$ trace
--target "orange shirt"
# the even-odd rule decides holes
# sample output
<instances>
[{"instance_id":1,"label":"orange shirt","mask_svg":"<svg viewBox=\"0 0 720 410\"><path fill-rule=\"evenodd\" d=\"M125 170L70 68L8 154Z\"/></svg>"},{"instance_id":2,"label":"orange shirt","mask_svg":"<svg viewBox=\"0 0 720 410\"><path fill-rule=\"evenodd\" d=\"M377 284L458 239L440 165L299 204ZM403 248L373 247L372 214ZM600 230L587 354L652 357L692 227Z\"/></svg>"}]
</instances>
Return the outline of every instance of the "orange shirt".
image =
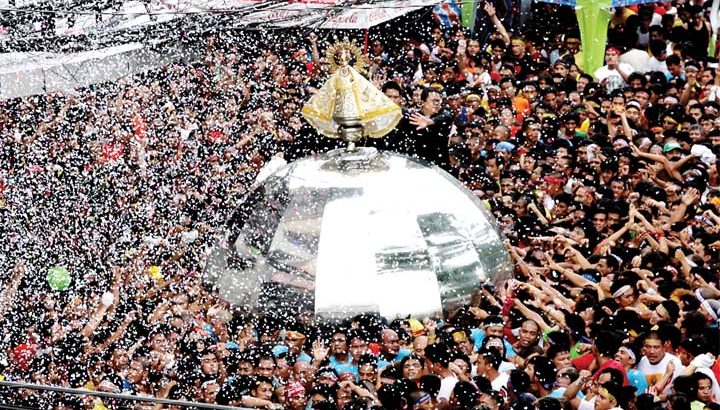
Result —
<instances>
[{"instance_id":1,"label":"orange shirt","mask_svg":"<svg viewBox=\"0 0 720 410\"><path fill-rule=\"evenodd\" d=\"M519 124L523 123L524 119L531 111L531 109L529 101L523 97L516 96L513 101L513 107L516 113L516 120Z\"/></svg>"}]
</instances>

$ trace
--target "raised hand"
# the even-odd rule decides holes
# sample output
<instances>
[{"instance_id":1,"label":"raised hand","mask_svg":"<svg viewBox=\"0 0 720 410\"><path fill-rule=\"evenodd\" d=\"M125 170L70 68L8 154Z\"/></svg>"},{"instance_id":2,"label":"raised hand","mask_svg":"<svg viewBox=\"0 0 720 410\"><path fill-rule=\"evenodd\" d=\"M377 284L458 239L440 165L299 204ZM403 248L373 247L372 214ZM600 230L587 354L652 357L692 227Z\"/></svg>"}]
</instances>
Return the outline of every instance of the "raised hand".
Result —
<instances>
[{"instance_id":1,"label":"raised hand","mask_svg":"<svg viewBox=\"0 0 720 410\"><path fill-rule=\"evenodd\" d=\"M431 118L417 113L410 114L409 120L410 124L415 125L418 130L425 128L433 124L435 122Z\"/></svg>"},{"instance_id":2,"label":"raised hand","mask_svg":"<svg viewBox=\"0 0 720 410\"><path fill-rule=\"evenodd\" d=\"M485 3L484 1L484 10L487 14L490 19L491 19L496 16L496 11L494 5L490 2L486 1Z\"/></svg>"},{"instance_id":3,"label":"raised hand","mask_svg":"<svg viewBox=\"0 0 720 410\"><path fill-rule=\"evenodd\" d=\"M682 195L681 197L682 203L688 206L692 205L694 203L700 198L700 194L698 190L694 188L688 188Z\"/></svg>"},{"instance_id":4,"label":"raised hand","mask_svg":"<svg viewBox=\"0 0 720 410\"><path fill-rule=\"evenodd\" d=\"M312 351L314 361L320 362L324 360L327 356L329 352L329 347L326 347L322 341L319 339L313 342Z\"/></svg>"}]
</instances>

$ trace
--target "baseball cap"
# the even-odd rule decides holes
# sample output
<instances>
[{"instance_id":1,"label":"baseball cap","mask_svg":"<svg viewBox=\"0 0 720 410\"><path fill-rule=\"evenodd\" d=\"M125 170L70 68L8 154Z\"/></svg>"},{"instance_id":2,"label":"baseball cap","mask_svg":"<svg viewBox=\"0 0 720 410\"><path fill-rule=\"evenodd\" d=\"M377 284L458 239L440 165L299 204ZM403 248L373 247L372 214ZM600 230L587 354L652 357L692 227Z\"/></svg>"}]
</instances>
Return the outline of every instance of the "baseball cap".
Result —
<instances>
[{"instance_id":1,"label":"baseball cap","mask_svg":"<svg viewBox=\"0 0 720 410\"><path fill-rule=\"evenodd\" d=\"M678 142L674 141L670 141L663 146L663 152L665 153L670 152L676 149L682 149L681 145Z\"/></svg>"}]
</instances>

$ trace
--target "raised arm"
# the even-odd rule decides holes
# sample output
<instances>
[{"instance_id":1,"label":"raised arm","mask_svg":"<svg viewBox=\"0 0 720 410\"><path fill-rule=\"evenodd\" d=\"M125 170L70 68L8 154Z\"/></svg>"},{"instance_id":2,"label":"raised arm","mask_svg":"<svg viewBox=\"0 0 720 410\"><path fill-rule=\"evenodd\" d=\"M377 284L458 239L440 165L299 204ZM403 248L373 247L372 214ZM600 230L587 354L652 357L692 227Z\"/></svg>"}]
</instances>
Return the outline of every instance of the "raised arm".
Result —
<instances>
[{"instance_id":1,"label":"raised arm","mask_svg":"<svg viewBox=\"0 0 720 410\"><path fill-rule=\"evenodd\" d=\"M619 112L621 118L621 122L623 129L623 131L625 135L628 140L632 140L633 136L632 130L627 119L626 113L624 109L619 110Z\"/></svg>"},{"instance_id":2,"label":"raised arm","mask_svg":"<svg viewBox=\"0 0 720 410\"><path fill-rule=\"evenodd\" d=\"M488 1L484 1L484 9L488 16L491 20L495 28L501 36L504 43L507 47L510 43L510 37L506 29L500 20L497 16L495 8L493 4Z\"/></svg>"},{"instance_id":3,"label":"raised arm","mask_svg":"<svg viewBox=\"0 0 720 410\"><path fill-rule=\"evenodd\" d=\"M15 265L11 278L6 288L0 294L0 318L2 318L8 313L9 309L15 305L12 303L17 293L20 284L24 276L26 269L23 261L18 261Z\"/></svg>"},{"instance_id":4,"label":"raised arm","mask_svg":"<svg viewBox=\"0 0 720 410\"><path fill-rule=\"evenodd\" d=\"M678 222L683 220L687 211L687 208L700 198L700 194L697 189L693 188L689 188L681 195L681 202L675 209L671 215L668 224L672 225L673 223Z\"/></svg>"},{"instance_id":5,"label":"raised arm","mask_svg":"<svg viewBox=\"0 0 720 410\"><path fill-rule=\"evenodd\" d=\"M535 321L540 326L542 333L552 328L543 320L542 316L528 308L525 304L518 299L514 299L515 308L517 308L520 312L524 316L528 319Z\"/></svg>"},{"instance_id":6,"label":"raised arm","mask_svg":"<svg viewBox=\"0 0 720 410\"><path fill-rule=\"evenodd\" d=\"M616 243L628 230L634 223L634 222L631 210L631 216L627 223L611 235L604 239L598 244L598 248L607 244Z\"/></svg>"},{"instance_id":7,"label":"raised arm","mask_svg":"<svg viewBox=\"0 0 720 410\"><path fill-rule=\"evenodd\" d=\"M83 336L89 337L96 331L105 315L114 305L116 303L117 299L116 295L119 295L120 281L122 277L122 270L118 267L113 268L114 274L111 286L111 292L113 296L112 300L108 302L102 297L95 311L81 332Z\"/></svg>"},{"instance_id":8,"label":"raised arm","mask_svg":"<svg viewBox=\"0 0 720 410\"><path fill-rule=\"evenodd\" d=\"M681 174L676 169L675 171L667 158L661 155L654 154L642 152L635 145L631 143L630 146L633 153L639 157L649 159L662 164L663 168L668 174L672 178L677 180L681 179Z\"/></svg>"},{"instance_id":9,"label":"raised arm","mask_svg":"<svg viewBox=\"0 0 720 410\"><path fill-rule=\"evenodd\" d=\"M684 156L680 159L672 164L672 169L676 171L680 169L686 163L690 160L696 157L695 156L695 155L691 153L691 154Z\"/></svg>"},{"instance_id":10,"label":"raised arm","mask_svg":"<svg viewBox=\"0 0 720 410\"><path fill-rule=\"evenodd\" d=\"M533 275L531 282L535 284L541 288L545 292L553 297L553 299L556 299L561 302L564 307L571 311L575 304L573 300L566 297L556 289L551 286L547 283L541 277L537 275Z\"/></svg>"},{"instance_id":11,"label":"raised arm","mask_svg":"<svg viewBox=\"0 0 720 410\"><path fill-rule=\"evenodd\" d=\"M565 247L572 252L572 256L576 262L577 262L581 269L590 269L594 266L586 259L582 253L566 242Z\"/></svg>"},{"instance_id":12,"label":"raised arm","mask_svg":"<svg viewBox=\"0 0 720 410\"><path fill-rule=\"evenodd\" d=\"M128 327L131 323L135 321L136 315L134 311L129 313L123 321L111 335L103 342L94 349L96 353L101 353L105 352L107 348L119 339L126 331Z\"/></svg>"},{"instance_id":13,"label":"raised arm","mask_svg":"<svg viewBox=\"0 0 720 410\"><path fill-rule=\"evenodd\" d=\"M311 45L311 52L313 61L315 65L319 65L320 63L320 56L317 45L317 37L318 36L313 33L311 33L308 38L309 41Z\"/></svg>"}]
</instances>

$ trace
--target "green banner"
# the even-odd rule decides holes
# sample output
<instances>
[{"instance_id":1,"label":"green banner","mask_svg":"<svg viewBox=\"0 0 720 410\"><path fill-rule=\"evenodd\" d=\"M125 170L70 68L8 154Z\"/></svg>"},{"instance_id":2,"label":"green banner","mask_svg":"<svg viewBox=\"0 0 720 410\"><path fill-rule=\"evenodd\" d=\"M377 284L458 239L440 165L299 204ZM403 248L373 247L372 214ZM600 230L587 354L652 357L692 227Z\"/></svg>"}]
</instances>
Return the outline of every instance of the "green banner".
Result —
<instances>
[{"instance_id":1,"label":"green banner","mask_svg":"<svg viewBox=\"0 0 720 410\"><path fill-rule=\"evenodd\" d=\"M461 16L461 20L462 26L470 30L471 32L474 31L476 14L477 8L477 0L463 0L460 2Z\"/></svg>"},{"instance_id":2,"label":"green banner","mask_svg":"<svg viewBox=\"0 0 720 410\"><path fill-rule=\"evenodd\" d=\"M611 18L611 14L609 10L612 4L611 0L577 0L576 10L576 14L579 26L581 39L583 60L583 68L586 73L593 75L596 70L604 65L604 59L607 37L607 30Z\"/></svg>"}]
</instances>

